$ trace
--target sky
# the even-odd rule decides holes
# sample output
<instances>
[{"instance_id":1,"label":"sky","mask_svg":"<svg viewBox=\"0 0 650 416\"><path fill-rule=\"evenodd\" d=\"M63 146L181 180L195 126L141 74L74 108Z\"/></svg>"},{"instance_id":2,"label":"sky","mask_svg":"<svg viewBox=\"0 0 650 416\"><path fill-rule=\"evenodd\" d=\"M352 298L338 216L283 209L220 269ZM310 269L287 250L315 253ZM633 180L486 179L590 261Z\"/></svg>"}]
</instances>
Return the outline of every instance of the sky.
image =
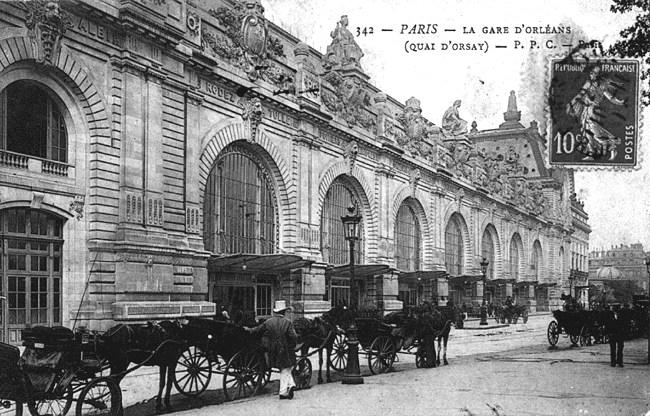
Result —
<instances>
[{"instance_id":1,"label":"sky","mask_svg":"<svg viewBox=\"0 0 650 416\"><path fill-rule=\"evenodd\" d=\"M496 128L502 122L511 89L516 92L518 106L525 126L535 119L546 136L547 118L545 93L548 89L548 63L551 57L564 57L567 51L561 44L577 45L579 41L599 40L606 47L616 39L621 29L632 25L635 14L615 14L609 11L611 0L421 0L262 0L266 17L322 53L331 42L330 34L343 14L349 17L349 31L360 35L355 38L364 53L361 64L371 83L401 103L414 96L420 100L423 115L439 126L443 113L457 99L463 100L459 115L469 122L476 121L478 130ZM635 171L576 171L576 192L585 205L591 227L590 249L595 250L621 244L642 243L646 251L650 249L650 153L649 128L641 132L640 143L641 159ZM408 44L432 44L435 50L410 51ZM554 29L564 28L564 34L539 34ZM423 33L409 33L415 25L416 31L423 25ZM642 110L642 118L649 120L649 110ZM461 43L465 47L479 50L460 50Z\"/></svg>"}]
</instances>

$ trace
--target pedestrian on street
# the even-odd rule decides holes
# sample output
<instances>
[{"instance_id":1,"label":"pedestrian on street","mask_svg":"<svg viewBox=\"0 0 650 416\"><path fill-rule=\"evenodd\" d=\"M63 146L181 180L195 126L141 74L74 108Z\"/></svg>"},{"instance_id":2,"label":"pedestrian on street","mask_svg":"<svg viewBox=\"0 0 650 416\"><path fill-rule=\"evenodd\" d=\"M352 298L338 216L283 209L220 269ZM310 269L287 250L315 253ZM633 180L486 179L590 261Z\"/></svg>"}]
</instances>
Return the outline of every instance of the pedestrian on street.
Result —
<instances>
[{"instance_id":1,"label":"pedestrian on street","mask_svg":"<svg viewBox=\"0 0 650 416\"><path fill-rule=\"evenodd\" d=\"M610 359L611 367L619 366L617 367L624 367L623 362L623 354L625 334L624 327L624 323L619 313L615 310L607 311L608 315L608 319L610 326L609 331Z\"/></svg>"},{"instance_id":2,"label":"pedestrian on street","mask_svg":"<svg viewBox=\"0 0 650 416\"><path fill-rule=\"evenodd\" d=\"M292 369L296 362L295 346L297 338L297 334L290 320L284 317L285 313L289 308L286 305L286 300L275 301L275 306L273 310L274 316L267 320L262 325L247 330L251 332L257 332L265 330L268 338L268 359L270 368L280 368L280 380L279 399L284 400L294 398L295 385L292 374Z\"/></svg>"}]
</instances>

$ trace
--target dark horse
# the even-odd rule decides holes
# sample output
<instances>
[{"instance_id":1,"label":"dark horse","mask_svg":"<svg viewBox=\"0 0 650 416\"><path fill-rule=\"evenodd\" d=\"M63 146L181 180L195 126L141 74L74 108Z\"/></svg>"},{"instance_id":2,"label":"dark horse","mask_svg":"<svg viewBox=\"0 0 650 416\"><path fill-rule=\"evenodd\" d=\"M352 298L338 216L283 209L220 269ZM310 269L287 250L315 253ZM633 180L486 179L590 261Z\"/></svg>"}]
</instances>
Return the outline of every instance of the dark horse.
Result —
<instances>
[{"instance_id":1,"label":"dark horse","mask_svg":"<svg viewBox=\"0 0 650 416\"><path fill-rule=\"evenodd\" d=\"M347 328L351 318L350 312L346 307L339 305L321 316L313 319L301 318L296 319L293 323L294 327L300 338L300 344L298 347L302 356L308 355L310 349L315 349L318 351L319 361L318 383L321 384L324 382L322 375L323 359L323 352L326 351L326 382L331 383L330 368L334 368L332 361L332 353L334 349L334 343L338 334L342 334ZM337 362L342 362L344 356L346 352L345 347L336 351L338 357Z\"/></svg>"},{"instance_id":2,"label":"dark horse","mask_svg":"<svg viewBox=\"0 0 650 416\"><path fill-rule=\"evenodd\" d=\"M458 328L463 328L463 316L459 309L451 306L440 307L427 302L425 302L422 306L409 308L409 312L396 312L386 315L385 320L400 325L400 320L405 332L404 336L405 340L404 347L408 348L413 339L416 338L422 342L425 349L425 366L434 366L431 354L435 355L435 364L440 366L442 354L442 364L448 365L446 354L448 341L452 325ZM434 345L431 344L437 340L437 353Z\"/></svg>"},{"instance_id":3,"label":"dark horse","mask_svg":"<svg viewBox=\"0 0 650 416\"><path fill-rule=\"evenodd\" d=\"M158 366L160 370L159 389L156 399L156 410L162 410L162 397L163 389L167 386L164 402L166 409L170 411L170 396L173 379L174 368L185 346L184 331L178 323L169 321L163 321L156 324L150 322L146 325L132 324L120 324L113 327L101 336L102 346L99 352L102 357L108 360L112 377L116 375L116 382L120 382L128 372L128 368L131 363L138 365Z\"/></svg>"}]
</instances>

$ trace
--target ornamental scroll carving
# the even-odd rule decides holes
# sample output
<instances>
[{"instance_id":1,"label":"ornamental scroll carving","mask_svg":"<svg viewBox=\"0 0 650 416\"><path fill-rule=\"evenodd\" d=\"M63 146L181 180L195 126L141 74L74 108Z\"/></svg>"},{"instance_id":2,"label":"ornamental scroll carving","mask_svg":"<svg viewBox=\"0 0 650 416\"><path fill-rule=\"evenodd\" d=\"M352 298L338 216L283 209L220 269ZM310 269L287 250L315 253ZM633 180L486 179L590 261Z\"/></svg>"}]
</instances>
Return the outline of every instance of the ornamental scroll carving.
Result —
<instances>
[{"instance_id":1,"label":"ornamental scroll carving","mask_svg":"<svg viewBox=\"0 0 650 416\"><path fill-rule=\"evenodd\" d=\"M33 47L36 53L36 61L41 64L52 65L60 52L61 40L66 31L67 26L71 23L66 12L62 10L58 1L48 0L35 0L25 2L22 6L26 11L26 26L29 30L29 35L31 39Z\"/></svg>"},{"instance_id":2,"label":"ornamental scroll carving","mask_svg":"<svg viewBox=\"0 0 650 416\"><path fill-rule=\"evenodd\" d=\"M250 100L246 100L242 99L240 103L243 109L243 114L242 116L244 121L245 135L247 141L251 142L255 142L256 137L259 125L261 124L264 114L261 102L259 98L255 97Z\"/></svg>"},{"instance_id":3,"label":"ornamental scroll carving","mask_svg":"<svg viewBox=\"0 0 650 416\"><path fill-rule=\"evenodd\" d=\"M367 130L372 134L376 134L376 117L365 110L366 107L371 105L370 98L370 94L366 88L363 81L356 77L344 77L334 71L330 71L324 76L324 80L332 86L334 91L332 92L327 89L322 89L322 100L328 110L342 118L347 124L351 128L357 125L362 127Z\"/></svg>"},{"instance_id":4,"label":"ornamental scroll carving","mask_svg":"<svg viewBox=\"0 0 650 416\"><path fill-rule=\"evenodd\" d=\"M403 133L391 127L391 132L394 132L394 137L398 144L415 156L421 156L427 158L431 156L433 152L433 145L436 135L439 131L438 127L428 121L421 115L422 111L420 106L420 102L416 97L411 97L406 103L405 109L396 118L401 125L404 131Z\"/></svg>"},{"instance_id":5,"label":"ornamental scroll carving","mask_svg":"<svg viewBox=\"0 0 650 416\"><path fill-rule=\"evenodd\" d=\"M348 166L348 174L352 177L352 173L359 151L358 145L354 140L344 145L344 151L343 155L346 162Z\"/></svg>"},{"instance_id":6,"label":"ornamental scroll carving","mask_svg":"<svg viewBox=\"0 0 650 416\"><path fill-rule=\"evenodd\" d=\"M238 0L233 8L223 7L209 10L209 14L215 18L221 27L225 28L225 33L209 30L202 24L201 42L203 50L216 55L231 64L245 71L252 82L261 79L286 89L294 84L294 75L278 66L272 60L278 57L285 57L283 46L279 39L270 35L264 13L264 8L259 0Z\"/></svg>"},{"instance_id":7,"label":"ornamental scroll carving","mask_svg":"<svg viewBox=\"0 0 650 416\"><path fill-rule=\"evenodd\" d=\"M83 217L83 211L85 203L85 197L82 195L76 195L73 200L73 201L70 202L69 210L73 213L77 220L81 220Z\"/></svg>"}]
</instances>

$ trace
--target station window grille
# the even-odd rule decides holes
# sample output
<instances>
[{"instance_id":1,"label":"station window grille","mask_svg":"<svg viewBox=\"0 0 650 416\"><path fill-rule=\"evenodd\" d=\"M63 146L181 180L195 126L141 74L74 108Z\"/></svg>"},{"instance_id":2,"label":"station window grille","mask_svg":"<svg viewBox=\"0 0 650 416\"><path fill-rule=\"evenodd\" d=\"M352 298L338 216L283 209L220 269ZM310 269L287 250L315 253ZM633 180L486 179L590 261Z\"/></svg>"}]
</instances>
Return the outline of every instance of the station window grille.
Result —
<instances>
[{"instance_id":1,"label":"station window grille","mask_svg":"<svg viewBox=\"0 0 650 416\"><path fill-rule=\"evenodd\" d=\"M395 226L395 253L397 269L405 271L415 271L420 269L421 259L421 233L419 221L413 208L406 200L400 207L397 214L397 218Z\"/></svg>"},{"instance_id":2,"label":"station window grille","mask_svg":"<svg viewBox=\"0 0 650 416\"><path fill-rule=\"evenodd\" d=\"M458 276L463 274L464 253L464 246L459 221L455 216L453 216L449 221L445 230L445 265L448 273L453 276Z\"/></svg>"},{"instance_id":3,"label":"station window grille","mask_svg":"<svg viewBox=\"0 0 650 416\"><path fill-rule=\"evenodd\" d=\"M335 265L349 264L349 243L345 238L344 226L340 218L348 214L348 208L351 204L357 207L355 213L359 213L360 206L351 185L342 178L337 178L332 184L329 189L324 200L321 218L321 248L323 255L324 262ZM364 233L364 218L359 225L359 233L360 239L355 242L355 264L363 264L364 241L363 237Z\"/></svg>"}]
</instances>

